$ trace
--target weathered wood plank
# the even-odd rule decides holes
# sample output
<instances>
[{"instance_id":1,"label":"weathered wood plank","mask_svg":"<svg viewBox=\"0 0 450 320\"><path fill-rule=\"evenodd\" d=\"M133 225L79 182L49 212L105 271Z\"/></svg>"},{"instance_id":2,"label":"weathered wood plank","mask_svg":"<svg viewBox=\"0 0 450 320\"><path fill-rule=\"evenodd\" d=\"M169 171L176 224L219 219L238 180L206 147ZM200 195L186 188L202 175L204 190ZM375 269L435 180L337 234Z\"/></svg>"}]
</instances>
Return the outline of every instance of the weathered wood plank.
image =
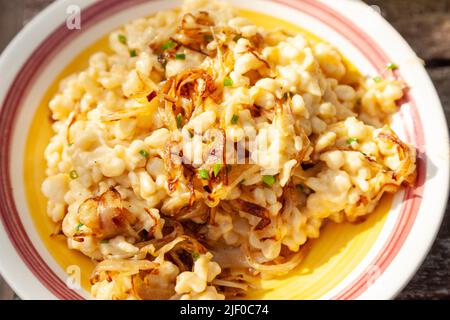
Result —
<instances>
[{"instance_id":1,"label":"weathered wood plank","mask_svg":"<svg viewBox=\"0 0 450 320\"><path fill-rule=\"evenodd\" d=\"M0 1L0 28L1 32L0 39L0 52L8 44L21 28L23 19L24 4L24 0L20 0L18 1Z\"/></svg>"},{"instance_id":2,"label":"weathered wood plank","mask_svg":"<svg viewBox=\"0 0 450 320\"><path fill-rule=\"evenodd\" d=\"M23 20L23 24L25 24L29 21L38 13L42 10L49 5L55 1L53 0L24 0L25 2Z\"/></svg>"},{"instance_id":3,"label":"weathered wood plank","mask_svg":"<svg viewBox=\"0 0 450 320\"><path fill-rule=\"evenodd\" d=\"M450 123L450 66L445 67L435 68L428 68L427 70L437 90L443 106L445 113L448 126Z\"/></svg>"},{"instance_id":4,"label":"weathered wood plank","mask_svg":"<svg viewBox=\"0 0 450 320\"><path fill-rule=\"evenodd\" d=\"M425 14L449 12L450 8L450 0L381 0L363 0L366 4L373 6L377 6L381 10L381 14L391 23L397 21L397 20L408 19L412 17L419 17Z\"/></svg>"},{"instance_id":5,"label":"weathered wood plank","mask_svg":"<svg viewBox=\"0 0 450 320\"><path fill-rule=\"evenodd\" d=\"M402 35L415 50L419 57L425 60L450 60L450 0L437 0L433 1L425 0L417 0L413 1L405 0L393 0L389 1L383 0L363 0L368 4L374 6Z\"/></svg>"},{"instance_id":6,"label":"weathered wood plank","mask_svg":"<svg viewBox=\"0 0 450 320\"><path fill-rule=\"evenodd\" d=\"M433 62L433 60L443 60L442 63L449 63L450 59L450 13L433 13L431 14L425 14L418 16L409 17L408 19L404 18L394 21L393 25L403 36L415 50L418 56L426 61Z\"/></svg>"},{"instance_id":7,"label":"weathered wood plank","mask_svg":"<svg viewBox=\"0 0 450 320\"><path fill-rule=\"evenodd\" d=\"M15 294L14 292L0 276L0 300L9 300L14 299L16 295Z\"/></svg>"}]
</instances>

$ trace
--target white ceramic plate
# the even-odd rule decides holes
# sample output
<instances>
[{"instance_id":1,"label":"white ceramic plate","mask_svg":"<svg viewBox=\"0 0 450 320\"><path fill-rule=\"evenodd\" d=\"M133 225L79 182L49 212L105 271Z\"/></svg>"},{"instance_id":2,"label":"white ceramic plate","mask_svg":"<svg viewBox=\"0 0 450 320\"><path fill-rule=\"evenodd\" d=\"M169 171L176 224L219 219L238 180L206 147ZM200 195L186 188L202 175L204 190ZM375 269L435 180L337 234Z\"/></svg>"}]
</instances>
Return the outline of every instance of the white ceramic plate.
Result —
<instances>
[{"instance_id":1,"label":"white ceramic plate","mask_svg":"<svg viewBox=\"0 0 450 320\"><path fill-rule=\"evenodd\" d=\"M237 7L268 14L299 25L333 44L365 74L377 74L392 60L399 66L398 76L404 79L411 87L398 115L394 118L393 126L400 136L418 149L418 180L415 186L406 190L395 197L395 204L388 216L379 236L362 261L338 284L320 298L327 299L386 299L394 297L414 274L426 255L438 231L447 201L449 177L449 144L447 127L440 103L434 88L419 59L395 30L372 9L359 1L343 0L338 1L310 0L244 1L232 0ZM0 271L10 285L22 299L76 299L90 297L83 289L71 290L65 284L66 275L43 244L31 220L23 185L24 177L23 161L28 130L42 95L60 72L79 52L102 36L130 20L161 10L181 5L179 1L62 0L54 3L36 17L20 32L0 57L0 102L2 107L0 119L0 218ZM74 3L81 9L81 30L68 30L66 26L67 8Z\"/></svg>"}]
</instances>

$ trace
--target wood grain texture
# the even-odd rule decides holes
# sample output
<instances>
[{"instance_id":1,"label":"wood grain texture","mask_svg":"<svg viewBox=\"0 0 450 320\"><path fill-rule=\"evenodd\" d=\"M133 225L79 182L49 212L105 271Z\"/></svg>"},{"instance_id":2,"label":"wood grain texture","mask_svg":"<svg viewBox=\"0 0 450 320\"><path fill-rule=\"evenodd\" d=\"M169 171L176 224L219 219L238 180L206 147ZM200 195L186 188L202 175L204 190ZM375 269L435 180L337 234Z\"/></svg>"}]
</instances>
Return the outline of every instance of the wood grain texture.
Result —
<instances>
[{"instance_id":1,"label":"wood grain texture","mask_svg":"<svg viewBox=\"0 0 450 320\"><path fill-rule=\"evenodd\" d=\"M450 0L364 0L367 4L372 5L399 31L410 44L416 52L426 63L428 71L439 93L448 123L450 119ZM397 299L450 299L450 210L448 205L443 224L436 240L424 263L410 282L399 295ZM52 0L0 0L0 52L25 23L49 4L53 2ZM13 292L0 277L0 299L10 299L14 296Z\"/></svg>"}]
</instances>

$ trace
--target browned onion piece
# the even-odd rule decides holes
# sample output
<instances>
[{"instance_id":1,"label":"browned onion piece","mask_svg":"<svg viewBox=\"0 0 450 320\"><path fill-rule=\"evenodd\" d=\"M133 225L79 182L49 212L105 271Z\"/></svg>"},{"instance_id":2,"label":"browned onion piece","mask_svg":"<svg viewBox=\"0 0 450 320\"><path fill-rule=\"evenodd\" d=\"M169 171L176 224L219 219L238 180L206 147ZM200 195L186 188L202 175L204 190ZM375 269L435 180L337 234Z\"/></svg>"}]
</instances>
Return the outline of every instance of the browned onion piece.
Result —
<instances>
[{"instance_id":1,"label":"browned onion piece","mask_svg":"<svg viewBox=\"0 0 450 320\"><path fill-rule=\"evenodd\" d=\"M270 223L269 213L267 209L260 206L256 204L239 199L238 199L231 202L231 205L236 209L254 216L261 218L260 222L256 225L255 230L261 230L268 226Z\"/></svg>"},{"instance_id":2,"label":"browned onion piece","mask_svg":"<svg viewBox=\"0 0 450 320\"><path fill-rule=\"evenodd\" d=\"M146 260L136 260L114 259L108 259L102 261L96 265L94 273L107 272L109 271L114 272L130 272L132 275L142 270L151 270L157 268L159 264Z\"/></svg>"},{"instance_id":3,"label":"browned onion piece","mask_svg":"<svg viewBox=\"0 0 450 320\"><path fill-rule=\"evenodd\" d=\"M305 253L302 247L298 252L292 254L288 257L286 257L286 261L282 263L273 264L266 264L257 262L251 253L249 247L248 249L248 244L243 244L242 248L245 254L248 264L254 269L261 272L265 272L268 275L282 275L292 270L299 265L303 258Z\"/></svg>"},{"instance_id":4,"label":"browned onion piece","mask_svg":"<svg viewBox=\"0 0 450 320\"><path fill-rule=\"evenodd\" d=\"M212 250L211 252L213 255L213 261L217 262L221 267L222 269L231 268L238 269L242 268L243 269L251 267L247 262L245 255L242 251L240 247L235 248L219 248L216 250Z\"/></svg>"},{"instance_id":5,"label":"browned onion piece","mask_svg":"<svg viewBox=\"0 0 450 320\"><path fill-rule=\"evenodd\" d=\"M80 110L81 109L77 108L70 114L69 118L68 123L69 121L66 131L66 136L67 144L69 145L72 143L70 135L70 130L72 125L77 121L80 114Z\"/></svg>"},{"instance_id":6,"label":"browned onion piece","mask_svg":"<svg viewBox=\"0 0 450 320\"><path fill-rule=\"evenodd\" d=\"M94 233L98 232L99 228L100 228L98 214L97 216L98 206L98 200L95 198L88 198L79 206L78 211L78 217L81 223L82 223L90 228L94 231Z\"/></svg>"},{"instance_id":7,"label":"browned onion piece","mask_svg":"<svg viewBox=\"0 0 450 320\"><path fill-rule=\"evenodd\" d=\"M133 290L135 294L139 299L144 300L167 300L175 294L175 283L166 281L157 274L144 274L141 272L132 277L132 284Z\"/></svg>"},{"instance_id":8,"label":"browned onion piece","mask_svg":"<svg viewBox=\"0 0 450 320\"><path fill-rule=\"evenodd\" d=\"M203 201L195 201L192 206L186 206L181 208L174 212L169 212L165 211L164 214L166 214L177 219L178 221L189 220L195 218L202 218L207 219L209 215L210 209Z\"/></svg>"},{"instance_id":9,"label":"browned onion piece","mask_svg":"<svg viewBox=\"0 0 450 320\"><path fill-rule=\"evenodd\" d=\"M172 40L192 50L206 55L210 54L206 48L208 42L206 38L207 36L211 36L211 29L214 25L213 21L207 12L201 11L195 14L188 13L184 15L181 24L178 28L176 33L173 36Z\"/></svg>"},{"instance_id":10,"label":"browned onion piece","mask_svg":"<svg viewBox=\"0 0 450 320\"><path fill-rule=\"evenodd\" d=\"M395 133L391 131L390 133L383 132L379 133L378 137L385 140L388 140L395 144L399 147L400 160L402 161L400 166L393 174L392 178L397 181L401 184L404 183L408 185L412 185L416 178L417 173L415 169L415 152L407 145L399 139Z\"/></svg>"},{"instance_id":11,"label":"browned onion piece","mask_svg":"<svg viewBox=\"0 0 450 320\"><path fill-rule=\"evenodd\" d=\"M201 100L211 95L216 88L214 80L207 71L200 69L190 69L175 75L166 80L162 88L161 89L164 99L162 99L159 107L159 111L167 125L171 130L175 130L178 126L175 117L180 113L186 121L191 117L194 107L198 105ZM191 100L190 104L183 102L183 98Z\"/></svg>"},{"instance_id":12,"label":"browned onion piece","mask_svg":"<svg viewBox=\"0 0 450 320\"><path fill-rule=\"evenodd\" d=\"M139 238L138 234L132 228L128 219L129 213L122 206L122 202L120 194L116 189L112 187L100 196L98 202L98 213L102 238L106 239L121 234L125 234L137 238Z\"/></svg>"}]
</instances>

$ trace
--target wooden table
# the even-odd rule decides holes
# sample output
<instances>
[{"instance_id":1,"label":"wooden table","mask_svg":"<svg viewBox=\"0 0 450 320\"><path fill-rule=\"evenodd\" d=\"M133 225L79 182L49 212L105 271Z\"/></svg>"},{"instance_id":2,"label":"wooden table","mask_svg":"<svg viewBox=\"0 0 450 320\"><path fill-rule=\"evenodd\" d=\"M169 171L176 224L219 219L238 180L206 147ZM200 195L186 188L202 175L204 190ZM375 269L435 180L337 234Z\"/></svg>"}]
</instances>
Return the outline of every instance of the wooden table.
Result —
<instances>
[{"instance_id":1,"label":"wooden table","mask_svg":"<svg viewBox=\"0 0 450 320\"><path fill-rule=\"evenodd\" d=\"M384 17L403 35L417 53L426 63L428 71L439 93L445 112L448 124L450 119L450 0L363 0L368 4L373 5L375 10L379 10ZM450 211L448 205L445 218L437 239L421 268L407 286L399 295L398 299L450 299ZM15 34L36 14L53 1L49 0L0 0L0 50L1 52ZM0 299L11 299L16 296L0 277Z\"/></svg>"}]
</instances>

